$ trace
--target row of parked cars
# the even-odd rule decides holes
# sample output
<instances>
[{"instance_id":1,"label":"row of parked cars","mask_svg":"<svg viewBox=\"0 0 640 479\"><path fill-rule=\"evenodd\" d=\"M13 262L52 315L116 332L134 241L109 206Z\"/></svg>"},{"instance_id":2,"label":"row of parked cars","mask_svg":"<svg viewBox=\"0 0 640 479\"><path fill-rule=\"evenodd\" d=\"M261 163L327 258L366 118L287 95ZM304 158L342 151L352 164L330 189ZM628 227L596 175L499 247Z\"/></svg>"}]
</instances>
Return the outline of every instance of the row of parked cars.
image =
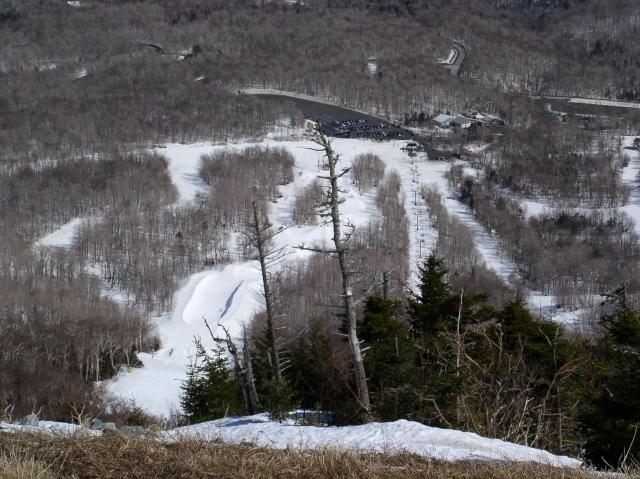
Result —
<instances>
[{"instance_id":1,"label":"row of parked cars","mask_svg":"<svg viewBox=\"0 0 640 479\"><path fill-rule=\"evenodd\" d=\"M408 138L408 134L402 130L388 123L371 121L364 119L348 119L346 120L331 120L323 123L323 130L327 134L331 136L349 138L367 138L384 140L385 139L404 139Z\"/></svg>"}]
</instances>

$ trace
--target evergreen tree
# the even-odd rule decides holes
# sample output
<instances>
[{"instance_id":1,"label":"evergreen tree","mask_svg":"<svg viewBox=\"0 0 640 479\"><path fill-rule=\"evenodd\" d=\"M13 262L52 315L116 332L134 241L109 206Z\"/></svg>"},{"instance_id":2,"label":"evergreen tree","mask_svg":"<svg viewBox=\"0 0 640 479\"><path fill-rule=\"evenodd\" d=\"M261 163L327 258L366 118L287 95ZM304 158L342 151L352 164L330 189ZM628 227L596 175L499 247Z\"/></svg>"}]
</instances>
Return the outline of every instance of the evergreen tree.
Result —
<instances>
[{"instance_id":1,"label":"evergreen tree","mask_svg":"<svg viewBox=\"0 0 640 479\"><path fill-rule=\"evenodd\" d=\"M310 321L307 331L301 335L298 341L292 345L288 357L291 365L285 370L285 375L292 390L292 401L303 409L310 409L332 413L335 423L351 423L358 418L359 408L353 394L353 379L344 366L345 361L349 361L348 344L340 337L332 333L327 327L328 321L324 318L318 318Z\"/></svg>"},{"instance_id":2,"label":"evergreen tree","mask_svg":"<svg viewBox=\"0 0 640 479\"><path fill-rule=\"evenodd\" d=\"M239 382L230 371L230 366L223 347L219 346L211 352L207 352L200 340L195 339L196 352L188 367L187 378L182 384L181 406L188 421L194 423L232 415L240 415L246 412L243 405L241 388Z\"/></svg>"},{"instance_id":3,"label":"evergreen tree","mask_svg":"<svg viewBox=\"0 0 640 479\"><path fill-rule=\"evenodd\" d=\"M570 412L576 401L576 383L574 375L576 352L572 344L564 335L562 327L552 321L540 319L531 314L522 296L516 296L495 313L493 321L473 330L467 335L465 352L469 367L467 382L468 386L465 403L471 418L468 422L483 424L477 432L525 442L536 447L554 448L556 452L565 452L576 441L576 432ZM488 415L486 411L503 411L497 416ZM484 417L484 423L477 420Z\"/></svg>"},{"instance_id":4,"label":"evergreen tree","mask_svg":"<svg viewBox=\"0 0 640 479\"><path fill-rule=\"evenodd\" d=\"M493 311L485 302L485 297L481 295L466 295L452 292L445 279L447 274L443 260L431 253L419 271L419 282L417 292L412 292L409 299L410 331L416 347L420 378L419 383L414 392L416 398L415 415L416 419L430 424L441 425L452 425L457 415L457 400L462 394L465 387L464 374L457 366L461 338L457 337L458 329L462 332L467 324L484 322L492 317Z\"/></svg>"},{"instance_id":5,"label":"evergreen tree","mask_svg":"<svg viewBox=\"0 0 640 479\"><path fill-rule=\"evenodd\" d=\"M555 322L534 317L528 309L524 298L519 295L506 304L497 315L497 325L490 328L499 327L502 334L502 339L505 352L512 354L521 354L525 356L525 360L529 366L537 371L541 385L545 385L553 380L560 366L571 360L573 353L570 343L563 335L562 327Z\"/></svg>"},{"instance_id":6,"label":"evergreen tree","mask_svg":"<svg viewBox=\"0 0 640 479\"><path fill-rule=\"evenodd\" d=\"M285 421L289 416L294 404L292 396L293 392L289 383L289 379L286 375L282 375L279 380L275 377L271 354L268 332L255 341L257 349L253 364L257 390L260 397L264 411L268 414L270 419L276 421ZM286 364L283 357L283 364Z\"/></svg>"},{"instance_id":7,"label":"evergreen tree","mask_svg":"<svg viewBox=\"0 0 640 479\"><path fill-rule=\"evenodd\" d=\"M418 291L411 293L410 306L412 331L416 336L425 335L432 336L452 319L453 306L456 302L452 296L449 287L444 278L447 272L443 264L443 260L431 254L419 269L419 282Z\"/></svg>"},{"instance_id":8,"label":"evergreen tree","mask_svg":"<svg viewBox=\"0 0 640 479\"><path fill-rule=\"evenodd\" d=\"M263 399L263 404L265 411L268 415L270 420L281 422L289 418L292 410L292 390L287 381L283 378L279 381L272 377L264 383L264 390L261 395Z\"/></svg>"},{"instance_id":9,"label":"evergreen tree","mask_svg":"<svg viewBox=\"0 0 640 479\"><path fill-rule=\"evenodd\" d=\"M181 391L180 402L183 412L189 423L195 423L204 415L207 408L207 387L202 372L202 366L197 358L191 358L187 368L187 379L181 383Z\"/></svg>"},{"instance_id":10,"label":"evergreen tree","mask_svg":"<svg viewBox=\"0 0 640 479\"><path fill-rule=\"evenodd\" d=\"M373 295L367 299L359 328L361 337L368 348L364 358L372 396L372 405L377 418L381 420L393 420L405 417L410 417L413 411L414 403L411 391L412 384L419 375L415 363L415 348L409 337L407 326L397 316L398 303L378 295Z\"/></svg>"},{"instance_id":11,"label":"evergreen tree","mask_svg":"<svg viewBox=\"0 0 640 479\"><path fill-rule=\"evenodd\" d=\"M585 391L584 405L579 418L586 440L584 447L587 459L596 465L606 467L617 467L626 459L626 464L637 463L640 459L640 382L638 378L640 371L640 312L627 306L626 301L617 301L618 309L614 314L604 317L602 322L605 329L603 337L599 339L596 345L595 377L596 393L592 387Z\"/></svg>"}]
</instances>

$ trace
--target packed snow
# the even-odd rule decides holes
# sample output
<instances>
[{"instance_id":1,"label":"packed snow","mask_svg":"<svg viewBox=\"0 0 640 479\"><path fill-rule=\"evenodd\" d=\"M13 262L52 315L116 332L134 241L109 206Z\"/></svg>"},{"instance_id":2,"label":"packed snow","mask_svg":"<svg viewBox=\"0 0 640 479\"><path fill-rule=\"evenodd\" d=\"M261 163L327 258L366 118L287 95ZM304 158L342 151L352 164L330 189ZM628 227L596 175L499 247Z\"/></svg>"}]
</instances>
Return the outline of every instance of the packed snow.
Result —
<instances>
[{"instance_id":1,"label":"packed snow","mask_svg":"<svg viewBox=\"0 0 640 479\"><path fill-rule=\"evenodd\" d=\"M157 153L163 154L169 160L168 169L175 187L178 191L180 200L185 202L193 200L198 193L205 191L207 185L199 179L198 170L201 156L212 152L211 145L203 144L192 144L188 145L178 144L171 144Z\"/></svg>"},{"instance_id":2,"label":"packed snow","mask_svg":"<svg viewBox=\"0 0 640 479\"><path fill-rule=\"evenodd\" d=\"M426 426L416 422L401 420L393 422L337 427L300 426L291 421L284 423L270 422L263 413L255 416L226 418L176 429L167 433L170 438L197 438L211 440L219 439L233 443L249 442L261 446L285 449L306 449L336 447L341 449L383 452L408 452L431 458L451 461L468 460L513 461L533 461L555 466L568 467L578 467L581 461L563 456L557 456L544 451L514 444L496 439L488 439L472 433Z\"/></svg>"},{"instance_id":3,"label":"packed snow","mask_svg":"<svg viewBox=\"0 0 640 479\"><path fill-rule=\"evenodd\" d=\"M598 99L578 98L569 98L568 103L587 104L603 106L609 106L627 108L640 108L640 103L629 102L609 100Z\"/></svg>"},{"instance_id":4,"label":"packed snow","mask_svg":"<svg viewBox=\"0 0 640 479\"><path fill-rule=\"evenodd\" d=\"M628 161L628 165L623 169L621 177L622 181L628 185L631 191L628 203L621 209L635 221L635 233L640 236L640 186L639 182L640 168L640 151L631 149L635 137L631 136L627 136L623 138L623 154L627 156Z\"/></svg>"},{"instance_id":5,"label":"packed snow","mask_svg":"<svg viewBox=\"0 0 640 479\"><path fill-rule=\"evenodd\" d=\"M104 385L113 396L133 401L147 412L164 419L179 411L180 385L186 377L187 364L194 351L194 337L200 337L207 348L214 345L204 322L205 317L217 336L223 334L222 324L234 339L241 340L244 326L263 306L261 278L257 262L240 261L194 274L185 280L175 295L173 312L154 318L163 345L155 353L138 353L144 367L124 369ZM262 415L242 418L228 418L167 432L167 438L190 437L220 438L230 442L250 441L261 445L280 448L295 447L309 448L331 446L380 451L401 450L443 459L530 460L557 465L576 466L580 463L573 459L556 457L545 452L457 431L438 429L407 421L335 428L296 425L292 422L282 424L270 422ZM406 142L379 142L351 139L333 139L332 145L347 167L359 153L375 153L385 162L387 172L398 171L402 182L402 194L409 222L411 275L437 242L437 234L428 216L428 210L419 192L423 184L435 184L442 193L447 209L469 227L475 238L477 248L487 265L508 282L517 272L513 264L501 254L495 238L476 221L471 210L457 200L449 187L446 175L450 167L450 162L429 161L424 154L410 158L402 148ZM281 197L271 207L271 222L282 232L275 237L276 245L288 253L283 261L303 260L313 253L299 249L300 245L318 245L329 242L332 236L330 225L295 225L290 217L297 192L322 175L322 154L311 140L283 141L268 138L257 145L265 147L284 147L295 157L294 182L280 187ZM223 145L200 144L194 145L170 144L159 151L168 158L168 169L179 196L179 202L191 202L208 187L197 177L201 156L223 148L244 149L256 143L240 143ZM374 190L361 195L348 176L341 178L344 202L342 206L343 218L358 227L366 225L377 213ZM81 219L77 218L38 241L39 245L70 247ZM538 306L553 309L552 297L534 294L531 299Z\"/></svg>"},{"instance_id":6,"label":"packed snow","mask_svg":"<svg viewBox=\"0 0 640 479\"><path fill-rule=\"evenodd\" d=\"M261 306L259 294L260 274L257 264L251 263L229 264L223 268L206 271L191 276L176 294L174 300L175 308L172 314L156 318L156 323L161 336L162 348L155 353L138 353L138 357L145 367L122 370L113 381L107 383L107 389L117 396L133 401L150 413L161 418L167 418L179 409L180 384L186 377L186 367L194 350L194 338L199 336L208 347L213 345L204 322L205 317L216 334L225 334L218 324L227 328L232 337L237 338L242 335L242 327Z\"/></svg>"},{"instance_id":7,"label":"packed snow","mask_svg":"<svg viewBox=\"0 0 640 479\"><path fill-rule=\"evenodd\" d=\"M214 346L204 325L205 317L217 335L223 334L218 322L225 325L234 339L241 340L243 325L248 324L253 314L263 308L262 285L257 262L239 262L198 273L186 279L174 299L173 313L155 318L162 346L158 352L138 354L144 366L123 371L107 384L107 389L115 396L132 400L152 414L165 418L179 410L180 383L185 378L188 361L194 351L193 338L198 335L207 347ZM415 280L418 266L435 247L437 234L428 215L428 210L419 192L423 184L435 184L441 192L448 210L470 228L482 259L505 281L510 282L517 274L516 266L500 251L496 238L476 221L471 210L458 201L448 185L447 174L451 162L428 160L424 153L410 158L402 148L406 142L398 141L380 142L358 139L332 139L334 151L340 154L342 166L348 166L359 153L375 153L386 163L386 172L397 171L402 179L402 195L410 224L410 272L412 285ZM323 155L312 140L279 141L271 137L256 145L264 147L282 147L291 152L295 159L293 183L280 187L281 198L271 206L271 222L283 232L275 237L276 247L283 248L287 254L284 261L304 260L310 253L297 247L327 244L332 237L330 225L295 225L291 218L296 193L322 174ZM257 143L238 143L222 145L200 144L193 145L169 144L159 151L167 157L171 177L182 202L194 200L207 187L198 177L200 157L223 148L244 149ZM374 190L361 195L348 175L341 179L344 202L341 207L343 218L357 227L366 225L377 213ZM565 322L571 322L572 316L557 307L553 297L531 291L530 305L537 311L558 316Z\"/></svg>"},{"instance_id":8,"label":"packed snow","mask_svg":"<svg viewBox=\"0 0 640 479\"><path fill-rule=\"evenodd\" d=\"M74 218L56 230L44 236L35 243L35 246L48 247L56 247L69 249L73 246L75 235L78 228L81 224L84 218Z\"/></svg>"},{"instance_id":9,"label":"packed snow","mask_svg":"<svg viewBox=\"0 0 640 479\"><path fill-rule=\"evenodd\" d=\"M536 462L557 467L577 468L582 464L579 460L564 456L558 456L544 451L499 440L486 438L473 433L437 428L406 420L392 422L338 427L324 427L300 425L291 420L283 423L269 421L265 413L253 416L230 417L162 432L151 437L164 441L172 441L184 439L193 439L213 441L222 440L228 443L251 443L262 447L304 450L320 448L335 448L368 452L411 453L434 459L453 461L469 460L490 461ZM89 431L77 425L40 421L39 426L24 426L8 423L0 423L0 430L8 432L40 432L65 435L77 433L101 435L100 431Z\"/></svg>"}]
</instances>

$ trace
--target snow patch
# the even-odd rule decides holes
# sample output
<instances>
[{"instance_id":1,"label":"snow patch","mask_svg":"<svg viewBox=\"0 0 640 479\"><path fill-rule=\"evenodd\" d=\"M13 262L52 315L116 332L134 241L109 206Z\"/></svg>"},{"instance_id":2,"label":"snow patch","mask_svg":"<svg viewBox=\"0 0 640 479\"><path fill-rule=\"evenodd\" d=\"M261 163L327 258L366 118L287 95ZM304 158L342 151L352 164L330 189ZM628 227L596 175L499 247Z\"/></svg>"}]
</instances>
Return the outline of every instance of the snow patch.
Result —
<instances>
[{"instance_id":1,"label":"snow patch","mask_svg":"<svg viewBox=\"0 0 640 479\"><path fill-rule=\"evenodd\" d=\"M586 104L605 106L609 106L627 108L633 108L640 109L640 103L627 102L621 101L607 100L599 99L577 98L570 98L567 103Z\"/></svg>"},{"instance_id":2,"label":"snow patch","mask_svg":"<svg viewBox=\"0 0 640 479\"><path fill-rule=\"evenodd\" d=\"M76 232L83 220L83 218L74 218L56 230L44 236L35 242L35 246L46 247L56 247L70 249L73 245Z\"/></svg>"},{"instance_id":3,"label":"snow patch","mask_svg":"<svg viewBox=\"0 0 640 479\"><path fill-rule=\"evenodd\" d=\"M640 236L640 185L638 177L640 173L640 151L632 149L635 136L627 136L623 138L623 154L627 156L628 164L623 170L621 176L622 181L630 187L630 193L629 202L620 209L632 218L635 224L635 233Z\"/></svg>"},{"instance_id":4,"label":"snow patch","mask_svg":"<svg viewBox=\"0 0 640 479\"><path fill-rule=\"evenodd\" d=\"M532 461L560 467L580 467L580 461L564 456L557 456L544 451L510 443L501 440L485 438L473 433L430 427L416 422L404 420L384 423L372 423L363 425L334 427L300 426L290 421L286 423L270 422L263 413L255 416L226 418L176 429L167 433L167 437L174 439L185 438L196 438L210 440L220 439L232 443L250 442L260 446L284 449L310 449L330 447L342 449L382 452L408 452L431 458L450 461L471 460L506 461Z\"/></svg>"},{"instance_id":5,"label":"snow patch","mask_svg":"<svg viewBox=\"0 0 640 479\"><path fill-rule=\"evenodd\" d=\"M283 423L271 422L264 413L252 416L225 418L166 431L155 436L161 441L175 441L185 439L213 441L221 440L228 443L251 443L262 447L303 450L307 449L330 448L370 452L399 453L411 453L430 458L449 461L487 461L534 462L557 467L576 468L581 467L581 461L565 456L558 456L545 451L494 439L486 438L473 433L427 426L413 421L401 420L392 422L336 427L301 426L290 420ZM8 423L0 423L0 430L7 432L23 432L68 435L79 433L101 436L100 431L90 431L73 424L40 421L39 426L24 426Z\"/></svg>"}]
</instances>

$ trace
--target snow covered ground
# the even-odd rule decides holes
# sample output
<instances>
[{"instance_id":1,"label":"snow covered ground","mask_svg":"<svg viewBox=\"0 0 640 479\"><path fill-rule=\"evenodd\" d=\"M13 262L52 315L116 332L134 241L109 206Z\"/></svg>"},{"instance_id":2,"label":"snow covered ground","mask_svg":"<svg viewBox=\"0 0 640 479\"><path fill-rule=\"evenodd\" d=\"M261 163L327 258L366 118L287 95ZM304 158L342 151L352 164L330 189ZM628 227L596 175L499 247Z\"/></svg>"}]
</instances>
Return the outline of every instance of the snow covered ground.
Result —
<instances>
[{"instance_id":1,"label":"snow covered ground","mask_svg":"<svg viewBox=\"0 0 640 479\"><path fill-rule=\"evenodd\" d=\"M169 144L166 149L160 149L155 151L169 159L168 171L177 190L181 201L189 201L194 199L198 193L205 191L207 185L199 178L198 171L200 157L205 154L210 154L212 151L211 145L203 144Z\"/></svg>"},{"instance_id":2,"label":"snow covered ground","mask_svg":"<svg viewBox=\"0 0 640 479\"><path fill-rule=\"evenodd\" d=\"M568 103L588 104L604 106L610 106L628 108L640 108L640 103L628 102L623 101L605 100L599 99L577 98L569 98Z\"/></svg>"},{"instance_id":3,"label":"snow covered ground","mask_svg":"<svg viewBox=\"0 0 640 479\"><path fill-rule=\"evenodd\" d=\"M628 165L622 170L621 181L630 187L631 191L628 203L619 209L627 214L634 221L636 234L640 237L640 183L638 179L640 172L640 151L632 149L635 136L624 136L622 140L622 152L628 159ZM598 297L585 297L581 299L585 307L577 310L570 310L557 306L557 300L552 296L530 291L528 301L532 311L545 315L560 323L572 328L579 329L582 325L582 315L588 311L592 304L597 304L602 300ZM525 215L527 218L551 212L559 208L550 202L543 199L533 199L518 197L520 204L524 206ZM566 208L562 209L588 213L594 208L577 207ZM615 208L598 208L602 211L613 211ZM505 193L514 195L513 192L505 191Z\"/></svg>"},{"instance_id":4,"label":"snow covered ground","mask_svg":"<svg viewBox=\"0 0 640 479\"><path fill-rule=\"evenodd\" d=\"M415 422L403 420L385 423L373 423L354 426L332 427L303 426L291 421L283 423L272 422L263 414L251 416L226 418L162 432L154 436L159 440L170 441L183 439L220 440L230 443L250 443L265 447L284 449L310 449L331 447L340 449L391 453L406 452L440 460L457 461L461 460L535 462L558 467L578 468L581 464L579 460L563 456L556 456L548 452L495 439L486 438L473 433L431 427ZM43 432L64 435L78 433L101 435L99 431L88 431L76 425L41 421L38 426L23 426L7 423L0 423L0 430L11 432L23 431L30 432Z\"/></svg>"},{"instance_id":5,"label":"snow covered ground","mask_svg":"<svg viewBox=\"0 0 640 479\"><path fill-rule=\"evenodd\" d=\"M159 352L138 354L144 367L124 370L105 384L108 391L116 397L133 400L146 411L164 419L179 409L180 384L185 378L190 355L194 353L193 338L200 337L206 346L212 346L203 318L215 329L219 323L227 327L233 337L240 338L243 327L262 306L261 280L257 262L244 261L203 271L186 278L175 295L173 312L154 318L163 344ZM230 418L180 429L167 434L170 438L178 435L216 437L232 442L249 441L272 447L312 447L335 446L373 450L405 450L442 459L537 460L556 465L578 465L576 460L556 457L544 452L480 437L474 434L438 429L407 421L338 428L320 428L268 422L263 415L244 418ZM426 206L419 193L422 184L435 184L442 193L447 209L467 225L473 233L478 250L487 265L508 282L516 272L514 265L501 253L496 241L475 219L471 210L456 200L449 187L446 175L450 166L449 162L430 161L422 154L411 159L401 148L405 142L379 142L351 139L333 139L333 147L342 157L342 166L349 166L354 157L362 153L375 153L385 162L388 172L396 170L402 181L402 194L410 223L411 265L413 273L435 245L437 234L430 222ZM301 244L312 245L330 241L331 231L328 225L295 225L290 217L297 192L322 174L322 155L311 140L279 141L269 137L258 145L285 147L295 157L294 182L280 188L281 197L271 207L271 220L276 228L283 227L283 232L275 237L277 245L289 250L285 261L304 260L310 253L296 248ZM223 148L243 149L256 143L240 143L223 145L198 144L192 145L171 144L158 151L168 157L170 174L179 194L179 202L193 201L206 187L197 175L201 155ZM365 225L376 214L375 191L360 194L348 175L342 179L344 217L357 227ZM41 239L38 245L70 247L80 219L74 219L59 230ZM543 295L532 295L531 302L534 307L553 309L553 299Z\"/></svg>"},{"instance_id":6,"label":"snow covered ground","mask_svg":"<svg viewBox=\"0 0 640 479\"><path fill-rule=\"evenodd\" d=\"M76 232L83 220L82 218L74 218L53 232L44 236L35 243L35 246L49 247L72 248Z\"/></svg>"},{"instance_id":7,"label":"snow covered ground","mask_svg":"<svg viewBox=\"0 0 640 479\"><path fill-rule=\"evenodd\" d=\"M214 330L219 322L226 326L235 339L241 338L242 328L262 306L261 281L257 262L240 262L195 274L186 280L174 298L174 312L155 318L162 344L161 349L153 354L143 353L139 356L145 367L121 371L114 380L107 383L108 390L117 397L131 399L150 413L165 418L179 408L180 382L184 380L189 359L194 350L193 345L194 336L200 337L208 347L213 345L204 324L205 317ZM296 248L301 245L311 246L329 242L332 236L329 225L294 225L291 216L297 192L316 179L322 172L322 155L313 141L278 141L269 138L258 145L265 147L285 147L295 157L294 182L280 188L281 198L271 206L271 220L276 228L283 227L283 232L275 237L276 246L285 248L287 253L286 261L302 260L312 253ZM333 146L342 156L342 164L347 167L359 153L374 152L387 163L387 171L398 170L405 186L404 196L409 215L415 217L417 222L411 229L413 267L417 267L420 255L426 256L435 242L435 233L428 223L426 211L413 201L422 179L439 178L440 183L447 183L444 177L449 165L441 162L411 161L402 149L403 142L380 143L362 140L334 140ZM243 149L256 144L242 143L225 145L169 145L161 151L169 159L169 171L182 201L192 201L204 187L197 174L201 156L222 148ZM345 202L340 206L344 217L357 227L366 225L377 211L375 204L375 192L360 194L347 175L342 181ZM219 328L215 334L223 334Z\"/></svg>"},{"instance_id":8,"label":"snow covered ground","mask_svg":"<svg viewBox=\"0 0 640 479\"><path fill-rule=\"evenodd\" d=\"M300 426L292 422L282 423L270 422L264 414L254 416L227 418L176 429L166 434L171 438L197 438L213 440L218 439L234 443L249 442L262 446L284 449L289 448L309 449L313 448L336 447L343 449L383 452L409 452L432 458L452 461L465 460L529 461L544 463L552 466L578 467L581 461L563 456L556 456L547 452L494 439L485 438L473 433L431 427L415 422L403 420L385 423L375 423L354 426L332 427Z\"/></svg>"},{"instance_id":9,"label":"snow covered ground","mask_svg":"<svg viewBox=\"0 0 640 479\"><path fill-rule=\"evenodd\" d=\"M163 348L152 354L139 354L145 367L122 372L106 386L115 396L132 399L149 412L161 417L167 417L179 408L180 383L185 377L189 357L193 352L193 337L199 335L207 345L211 345L203 317L215 328L218 321L228 327L236 339L241 336L242 328L262 306L261 283L257 262L242 262L202 272L188 278L176 294L174 313L156 318ZM342 166L348 166L359 153L375 153L385 162L387 172L396 170L401 178L406 211L411 224L409 233L411 246L410 265L413 279L418 267L435 246L437 234L428 216L427 208L419 193L422 184L435 184L442 193L448 210L466 224L473 233L478 251L488 267L493 269L508 283L517 273L515 266L500 250L496 240L475 219L471 210L454 197L449 187L446 175L450 167L450 162L429 161L424 154L411 158L401 149L406 142L379 142L355 139L332 139L333 148L342 156ZM277 141L271 138L258 145L265 147L284 147L295 157L294 182L280 188L281 198L271 206L271 220L276 228L283 227L283 232L275 237L278 247L285 247L289 253L285 261L302 260L311 253L295 248L303 244L309 246L331 241L331 228L327 225L294 225L291 216L296 193L322 174L322 155L313 141ZM205 188L197 174L201 155L223 148L243 149L256 143L240 143L224 145L169 145L161 151L169 159L169 170L182 202L189 201ZM375 190L361 195L347 174L341 181L345 201L341 206L344 217L357 227L365 225L376 213ZM552 297L532 292L531 305L536 311L557 313Z\"/></svg>"},{"instance_id":10,"label":"snow covered ground","mask_svg":"<svg viewBox=\"0 0 640 479\"><path fill-rule=\"evenodd\" d=\"M628 158L628 165L623 169L621 177L623 182L627 184L631 190L630 196L628 204L621 209L635 221L635 233L640 236L640 185L638 176L640 173L640 151L636 150L626 149L632 146L635 137L631 136L623 137L623 152Z\"/></svg>"},{"instance_id":11,"label":"snow covered ground","mask_svg":"<svg viewBox=\"0 0 640 479\"><path fill-rule=\"evenodd\" d=\"M121 371L114 380L107 383L108 390L117 396L133 400L146 411L161 418L167 418L179 408L180 385L186 377L186 367L194 350L194 337L200 337L206 345L213 346L204 322L205 317L214 330L219 323L225 326L233 337L238 338L242 333L242 327L261 306L259 291L260 274L256 264L250 263L229 264L223 268L201 272L190 277L176 294L174 301L175 308L172 314L155 318L162 342L162 348L154 353L138 353L144 368L131 368L127 371Z\"/></svg>"},{"instance_id":12,"label":"snow covered ground","mask_svg":"<svg viewBox=\"0 0 640 479\"><path fill-rule=\"evenodd\" d=\"M108 391L117 397L133 400L151 414L166 418L179 409L180 384L185 377L189 358L193 353L194 336L200 337L209 347L213 344L204 325L204 317L215 330L219 322L227 328L236 340L242 336L242 328L263 305L259 270L257 262L238 262L197 273L186 279L174 296L174 311L154 318L163 345L158 352L138 354L145 367L124 370L106 384ZM475 219L471 210L456 199L449 187L446 175L450 167L450 162L429 161L424 154L411 158L401 149L406 142L380 142L356 139L332 139L333 147L342 157L342 166L349 166L356 155L363 153L375 153L386 163L386 172L397 171L402 181L402 193L409 222L411 279L415 278L417 267L433 249L437 240L437 233L431 223L426 205L419 193L423 184L435 184L443 195L447 209L469 227L474 237L478 251L488 267L493 269L503 280L510 282L517 273L515 266L500 250L496 238L489 234ZM275 237L277 245L287 250L286 261L303 260L313 253L301 250L296 246L328 243L332 235L329 225L294 225L291 216L296 193L322 174L323 157L311 140L281 141L271 137L257 144L264 147L284 147L295 157L294 182L280 188L281 197L271 207L271 220L277 229L282 227L283 232ZM167 157L169 172L179 194L179 203L192 201L207 188L197 175L201 156L223 148L244 149L257 143L231 143L224 145L198 144L170 144L158 151ZM361 195L347 174L341 181L345 201L341 207L344 218L357 227L364 226L376 215L375 190ZM38 246L71 247L76 229L83 219L77 218L36 242ZM564 322L576 319L568 312L556 309L553 297L531 291L530 304L535 311L555 315ZM118 301L127 302L127 296L120 291L104 291ZM233 253L236 246L228 244ZM215 334L223 334L219 328Z\"/></svg>"},{"instance_id":13,"label":"snow covered ground","mask_svg":"<svg viewBox=\"0 0 640 479\"><path fill-rule=\"evenodd\" d=\"M241 262L202 272L188 278L176 294L174 312L155 319L162 342L162 349L152 354L139 354L145 367L122 372L107 384L108 390L116 396L131 399L151 413L166 418L179 407L180 382L184 379L189 356L193 353L193 337L199 335L209 346L211 342L204 326L204 317L214 328L219 321L230 329L232 336L239 339L243 327L262 306L260 277L257 262ZM444 193L448 187L445 175L449 168L449 163L426 161L425 157L409 158L401 148L405 142L375 142L366 140L334 139L333 147L342 157L342 164L347 167L358 154L371 152L377 154L387 164L387 171L397 170L402 179L405 204L410 221L411 263L413 272L434 246L437 236L428 218L426 207L419 194L421 183L435 182ZM329 225L294 225L291 216L296 193L322 174L322 155L312 141L277 141L269 138L259 145L285 147L295 157L294 182L280 188L281 198L271 208L271 219L276 228L283 226L283 232L275 237L278 246L286 248L288 253L286 261L300 260L311 254L296 247L304 244L308 246L329 242L332 236ZM197 174L201 156L222 148L244 149L255 144L242 143L225 145L169 145L160 151L169 159L169 170L182 202L192 200L205 188ZM362 194L353 186L350 177L346 176L342 181L345 201L342 205L342 213L355 227L364 226L377 213L374 191ZM512 268L486 248L485 257L500 269L505 278L511 274ZM448 198L446 203L467 221L471 221L471 215L454 199Z\"/></svg>"}]
</instances>

